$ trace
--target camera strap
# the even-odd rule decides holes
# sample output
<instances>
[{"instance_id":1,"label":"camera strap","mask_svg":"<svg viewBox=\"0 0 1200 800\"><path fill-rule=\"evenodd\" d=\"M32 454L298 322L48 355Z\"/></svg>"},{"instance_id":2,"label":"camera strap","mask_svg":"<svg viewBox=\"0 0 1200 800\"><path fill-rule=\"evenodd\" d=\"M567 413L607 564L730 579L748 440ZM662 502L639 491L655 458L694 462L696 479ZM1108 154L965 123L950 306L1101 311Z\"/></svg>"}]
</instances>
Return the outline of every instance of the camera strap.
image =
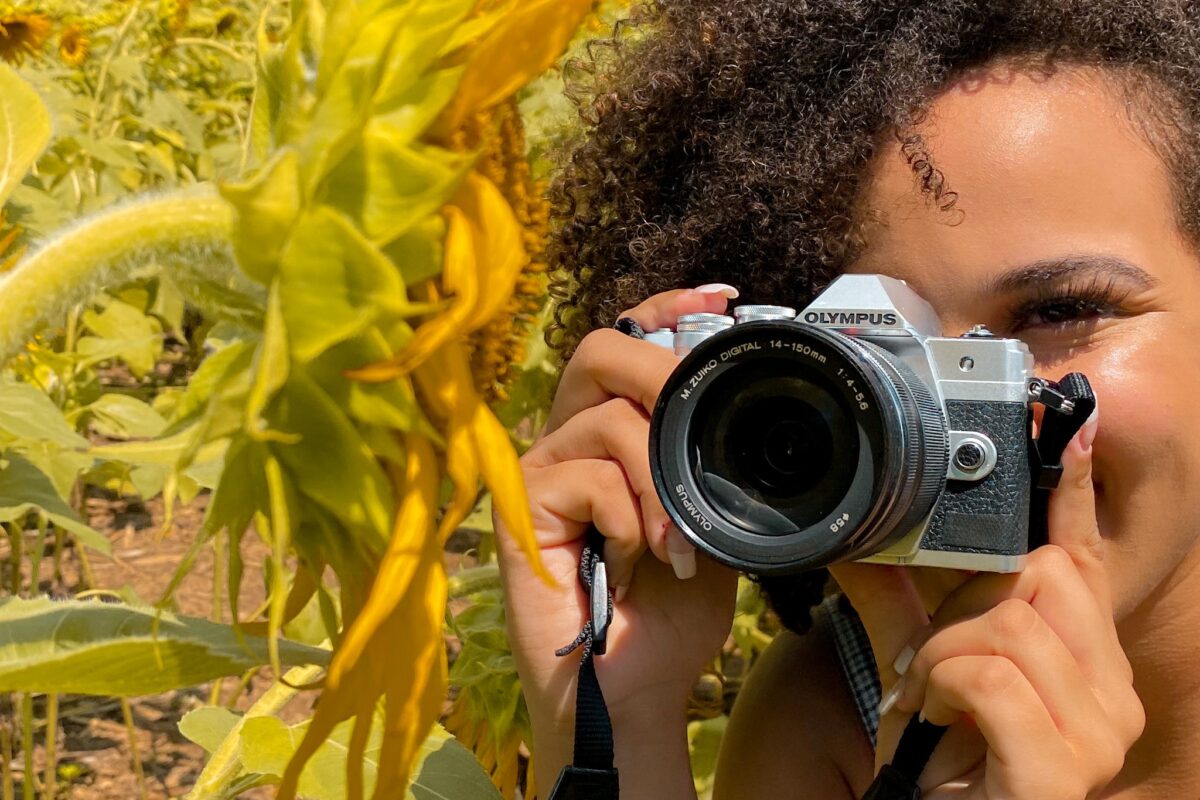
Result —
<instances>
[{"instance_id":1,"label":"camera strap","mask_svg":"<svg viewBox=\"0 0 1200 800\"><path fill-rule=\"evenodd\" d=\"M593 527L589 527L581 557L578 577L588 595L588 614L580 633L572 643L556 651L556 656L563 657L578 649L582 650L577 687L573 762L562 769L548 800L617 800L619 796L618 773L614 766L613 735L611 721L595 669L595 657L605 653L608 627L612 619L613 605L607 582L606 569L602 557L604 537Z\"/></svg>"},{"instance_id":2,"label":"camera strap","mask_svg":"<svg viewBox=\"0 0 1200 800\"><path fill-rule=\"evenodd\" d=\"M1050 494L1057 487L1063 471L1061 457L1068 444L1090 416L1096 405L1094 394L1086 377L1080 373L1070 373L1058 382L1036 379L1030 382L1030 396L1046 407L1037 439L1031 443L1030 463L1033 488L1030 505L1030 550L1048 542L1047 513ZM917 781L946 729L913 716L906 726L891 763L883 766L862 800L919 800L921 794Z\"/></svg>"}]
</instances>

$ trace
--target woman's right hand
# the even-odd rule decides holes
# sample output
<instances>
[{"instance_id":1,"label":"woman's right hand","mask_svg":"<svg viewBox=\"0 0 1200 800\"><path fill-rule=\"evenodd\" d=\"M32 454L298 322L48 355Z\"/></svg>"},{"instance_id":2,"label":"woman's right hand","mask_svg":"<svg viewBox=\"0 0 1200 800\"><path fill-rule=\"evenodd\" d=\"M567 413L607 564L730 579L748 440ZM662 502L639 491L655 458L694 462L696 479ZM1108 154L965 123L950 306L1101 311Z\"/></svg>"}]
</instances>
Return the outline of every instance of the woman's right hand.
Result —
<instances>
[{"instance_id":1,"label":"woman's right hand","mask_svg":"<svg viewBox=\"0 0 1200 800\"><path fill-rule=\"evenodd\" d=\"M730 629L736 591L736 572L697 555L670 522L652 484L648 453L649 417L662 387L679 360L669 350L610 330L598 330L586 336L565 370L544 433L521 459L542 561L559 585L550 587L538 577L498 520L496 526L506 603L508 631L538 741L539 764L551 749L569 757L569 736L573 722L578 657L558 658L554 651L573 641L586 619L587 597L576 577L586 530L593 523L606 539L604 553L610 586L618 587L606 655L596 661L597 674L614 723L620 762L623 720L662 725L683 717L687 694L701 670L723 644ZM679 315L700 312L722 313L734 289L720 286L658 294L625 314L647 330L673 326Z\"/></svg>"}]
</instances>

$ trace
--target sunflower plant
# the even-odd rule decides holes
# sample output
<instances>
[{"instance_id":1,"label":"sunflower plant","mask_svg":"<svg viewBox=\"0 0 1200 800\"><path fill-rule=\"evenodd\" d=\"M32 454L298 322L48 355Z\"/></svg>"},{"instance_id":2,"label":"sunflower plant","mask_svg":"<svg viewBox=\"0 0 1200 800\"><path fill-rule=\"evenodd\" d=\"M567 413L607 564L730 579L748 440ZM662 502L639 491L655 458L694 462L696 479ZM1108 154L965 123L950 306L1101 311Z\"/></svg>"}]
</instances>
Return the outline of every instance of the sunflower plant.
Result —
<instances>
[{"instance_id":1,"label":"sunflower plant","mask_svg":"<svg viewBox=\"0 0 1200 800\"><path fill-rule=\"evenodd\" d=\"M448 588L441 552L447 537L474 508L482 482L496 509L535 563L537 556L515 448L488 403L502 399L545 289L540 253L548 213L529 166L515 93L554 62L592 8L592 0L291 0L281 29L278 6L269 3L255 21L251 109L237 168L222 180L204 181L190 168L186 188L121 203L47 238L0 279L0 351L10 359L65 310L147 263L157 266L190 297L200 297L220 334L182 393L162 410L162 429L133 443L66 447L82 457L159 470L168 505L203 474L216 486L193 554L221 540L236 637L257 643L278 676L286 664L303 664L244 718L193 718L187 727L214 753L192 796L223 797L257 783L278 783L278 797L318 794L332 763L347 797L402 797L436 720L448 688L443 628ZM270 546L269 598L261 617L237 607L241 540L249 532ZM282 628L312 602L318 606L332 653L325 658L281 639ZM290 730L264 719L299 686L308 682L323 692L313 718ZM58 53L72 69L89 62L90 31L64 11ZM0 689L59 692L51 672L0 673ZM129 675L118 688L87 674L71 691L129 694ZM184 624L155 647L194 646L204 636ZM42 192L63 186L39 172L21 185ZM155 5L169 27L190 4ZM48 46L48 32L29 38L21 56ZM96 187L132 174L98 168ZM8 600L0 614L45 613ZM129 21L149 6L123 2Z\"/></svg>"}]
</instances>

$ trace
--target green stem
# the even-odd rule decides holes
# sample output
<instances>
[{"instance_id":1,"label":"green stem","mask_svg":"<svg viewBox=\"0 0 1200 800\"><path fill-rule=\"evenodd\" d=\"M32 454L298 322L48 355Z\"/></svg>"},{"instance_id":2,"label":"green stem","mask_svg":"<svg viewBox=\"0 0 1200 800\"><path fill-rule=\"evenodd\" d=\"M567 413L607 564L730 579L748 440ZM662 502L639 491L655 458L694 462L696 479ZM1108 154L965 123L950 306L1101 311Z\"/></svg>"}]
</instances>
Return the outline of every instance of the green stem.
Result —
<instances>
[{"instance_id":1,"label":"green stem","mask_svg":"<svg viewBox=\"0 0 1200 800\"><path fill-rule=\"evenodd\" d=\"M0 797L4 800L14 800L15 789L12 771L12 732L10 726L11 714L0 714ZM3 705L6 711L12 711L11 694Z\"/></svg>"},{"instance_id":2,"label":"green stem","mask_svg":"<svg viewBox=\"0 0 1200 800\"><path fill-rule=\"evenodd\" d=\"M21 522L15 523L6 523L5 527L9 536L10 550L11 592L13 596L20 596L22 585L23 533Z\"/></svg>"},{"instance_id":3,"label":"green stem","mask_svg":"<svg viewBox=\"0 0 1200 800\"><path fill-rule=\"evenodd\" d=\"M123 719L126 729L130 748L132 763L136 776L139 793L139 800L147 800L147 790L142 762L137 741L137 731L133 721L131 705L127 698L121 698L120 702Z\"/></svg>"},{"instance_id":4,"label":"green stem","mask_svg":"<svg viewBox=\"0 0 1200 800\"><path fill-rule=\"evenodd\" d=\"M189 800L205 800L224 796L224 792L241 773L242 766L238 757L240 733L245 720L252 717L274 715L284 707L299 691L293 687L314 682L321 674L324 668L316 666L296 667L288 671L282 681L277 682L257 701L247 711L237 723L212 755L188 796Z\"/></svg>"},{"instance_id":5,"label":"green stem","mask_svg":"<svg viewBox=\"0 0 1200 800\"><path fill-rule=\"evenodd\" d=\"M37 520L38 533L33 550L30 554L31 565L30 594L37 595L40 591L40 569L43 558L48 530L48 520L40 513Z\"/></svg>"},{"instance_id":6,"label":"green stem","mask_svg":"<svg viewBox=\"0 0 1200 800\"><path fill-rule=\"evenodd\" d=\"M500 581L498 564L492 563L461 570L449 576L448 583L448 597L454 599L466 597L488 590L499 589L501 585Z\"/></svg>"},{"instance_id":7,"label":"green stem","mask_svg":"<svg viewBox=\"0 0 1200 800\"><path fill-rule=\"evenodd\" d=\"M0 360L12 358L42 325L53 319L61 319L67 308L91 295L95 289L116 281L135 268L151 260L161 260L199 246L225 245L231 237L234 216L232 208L210 188L152 197L144 201L125 204L95 216L49 240L43 248L26 257L0 281L0 307L6 311L0 318ZM194 258L202 258L204 254L192 254Z\"/></svg>"},{"instance_id":8,"label":"green stem","mask_svg":"<svg viewBox=\"0 0 1200 800\"><path fill-rule=\"evenodd\" d=\"M46 800L54 800L57 792L56 782L57 782L56 744L58 721L58 695L50 692L47 696L45 745L45 755L46 761L44 775L43 793Z\"/></svg>"},{"instance_id":9,"label":"green stem","mask_svg":"<svg viewBox=\"0 0 1200 800\"><path fill-rule=\"evenodd\" d=\"M22 784L23 798L35 798L35 785L36 779L33 760L33 698L31 693L25 691L22 695L21 707L22 729L22 746L24 762L24 771Z\"/></svg>"}]
</instances>

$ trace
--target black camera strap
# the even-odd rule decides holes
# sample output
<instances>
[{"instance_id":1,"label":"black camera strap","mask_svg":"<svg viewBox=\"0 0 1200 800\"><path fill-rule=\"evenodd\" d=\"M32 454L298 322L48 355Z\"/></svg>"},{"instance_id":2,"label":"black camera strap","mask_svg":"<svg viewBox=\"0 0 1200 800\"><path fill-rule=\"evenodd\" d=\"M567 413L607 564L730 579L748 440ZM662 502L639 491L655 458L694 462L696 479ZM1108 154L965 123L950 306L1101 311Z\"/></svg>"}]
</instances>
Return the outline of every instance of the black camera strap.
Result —
<instances>
[{"instance_id":1,"label":"black camera strap","mask_svg":"<svg viewBox=\"0 0 1200 800\"><path fill-rule=\"evenodd\" d=\"M1063 471L1061 457L1068 444L1090 416L1096 405L1095 398L1087 378L1080 373L1070 373L1057 383L1035 378L1030 384L1030 397L1046 406L1038 436L1031 447L1030 462L1033 485L1030 509L1030 551L1048 541L1047 512L1050 493L1057 487ZM913 716L906 726L891 763L883 766L862 800L919 800L921 794L917 781L946 729Z\"/></svg>"},{"instance_id":2,"label":"black camera strap","mask_svg":"<svg viewBox=\"0 0 1200 800\"><path fill-rule=\"evenodd\" d=\"M619 793L618 773L614 766L613 735L611 721L595 669L595 657L605 653L608 627L612 618L613 602L609 591L605 566L602 557L604 537L592 526L588 531L577 576L589 596L588 616L579 634L572 643L556 651L556 656L563 657L581 648L582 652L578 675L573 762L562 770L549 796L549 800L617 800Z\"/></svg>"}]
</instances>

